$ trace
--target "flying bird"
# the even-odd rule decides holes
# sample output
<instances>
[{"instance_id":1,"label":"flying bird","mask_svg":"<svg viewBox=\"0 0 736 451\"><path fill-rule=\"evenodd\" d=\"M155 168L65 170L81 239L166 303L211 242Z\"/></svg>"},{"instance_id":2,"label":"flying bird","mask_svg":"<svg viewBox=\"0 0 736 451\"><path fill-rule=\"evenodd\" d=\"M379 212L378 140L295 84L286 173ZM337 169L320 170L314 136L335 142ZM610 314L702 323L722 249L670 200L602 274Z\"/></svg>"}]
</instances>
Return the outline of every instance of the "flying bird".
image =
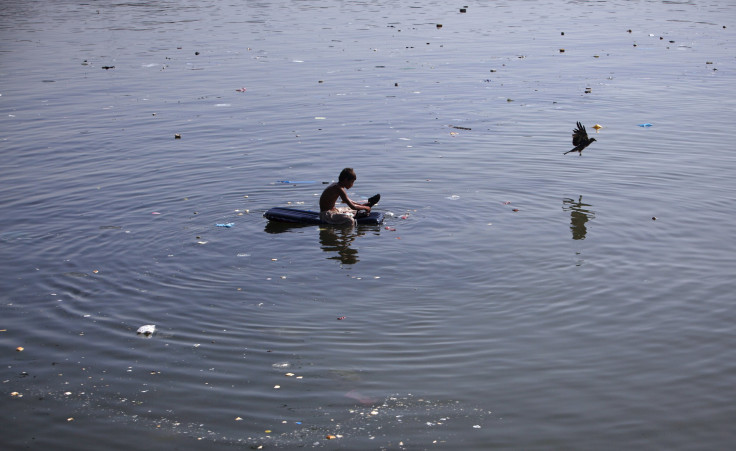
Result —
<instances>
[{"instance_id":1,"label":"flying bird","mask_svg":"<svg viewBox=\"0 0 736 451\"><path fill-rule=\"evenodd\" d=\"M589 138L585 128L578 120L577 124L577 128L573 130L572 139L573 144L575 147L569 151L562 154L564 155L571 152L578 151L580 156L582 154L582 150L597 140L594 138Z\"/></svg>"}]
</instances>

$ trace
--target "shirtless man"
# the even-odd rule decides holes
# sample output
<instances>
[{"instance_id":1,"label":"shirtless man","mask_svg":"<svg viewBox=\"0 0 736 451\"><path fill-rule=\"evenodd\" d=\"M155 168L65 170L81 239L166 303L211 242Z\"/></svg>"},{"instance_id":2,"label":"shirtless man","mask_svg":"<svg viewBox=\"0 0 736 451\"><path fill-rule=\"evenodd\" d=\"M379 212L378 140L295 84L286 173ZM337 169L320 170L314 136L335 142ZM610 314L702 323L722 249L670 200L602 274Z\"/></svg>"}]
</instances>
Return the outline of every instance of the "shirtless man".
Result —
<instances>
[{"instance_id":1,"label":"shirtless man","mask_svg":"<svg viewBox=\"0 0 736 451\"><path fill-rule=\"evenodd\" d=\"M367 203L356 203L349 198L346 191L352 187L357 177L352 168L345 168L341 172L337 183L330 184L323 192L320 198L320 219L325 222L331 224L346 224L354 225L356 213L359 215L367 215L370 211L372 206L377 203L380 196L378 195L371 197ZM336 202L339 197L348 207L336 207Z\"/></svg>"}]
</instances>

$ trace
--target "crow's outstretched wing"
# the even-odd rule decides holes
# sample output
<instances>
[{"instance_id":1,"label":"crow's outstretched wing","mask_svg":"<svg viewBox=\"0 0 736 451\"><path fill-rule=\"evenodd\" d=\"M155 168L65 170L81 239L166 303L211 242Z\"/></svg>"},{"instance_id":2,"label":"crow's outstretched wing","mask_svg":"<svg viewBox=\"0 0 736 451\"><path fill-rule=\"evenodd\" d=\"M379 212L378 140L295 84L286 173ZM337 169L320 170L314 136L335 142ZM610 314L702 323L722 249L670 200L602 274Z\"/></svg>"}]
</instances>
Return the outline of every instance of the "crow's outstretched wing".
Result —
<instances>
[{"instance_id":1,"label":"crow's outstretched wing","mask_svg":"<svg viewBox=\"0 0 736 451\"><path fill-rule=\"evenodd\" d=\"M577 146L584 143L588 142L588 136L585 128L578 120L577 124L577 128L573 130L572 139L573 146Z\"/></svg>"}]
</instances>

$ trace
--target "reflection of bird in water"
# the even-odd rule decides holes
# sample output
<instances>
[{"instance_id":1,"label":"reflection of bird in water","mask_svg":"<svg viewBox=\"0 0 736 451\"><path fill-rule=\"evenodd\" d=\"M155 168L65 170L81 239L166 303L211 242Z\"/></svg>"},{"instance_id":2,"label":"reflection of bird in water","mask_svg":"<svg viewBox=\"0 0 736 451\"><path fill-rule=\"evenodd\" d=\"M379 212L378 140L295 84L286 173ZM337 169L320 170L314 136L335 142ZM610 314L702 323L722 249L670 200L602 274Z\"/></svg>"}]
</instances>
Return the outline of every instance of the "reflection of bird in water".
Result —
<instances>
[{"instance_id":1,"label":"reflection of bird in water","mask_svg":"<svg viewBox=\"0 0 736 451\"><path fill-rule=\"evenodd\" d=\"M569 199L563 199L563 211L570 211L571 223L570 227L574 240L580 240L585 239L587 232L586 223L591 219L595 219L595 213L584 207L591 207L591 205L582 202L582 196L579 196L579 200Z\"/></svg>"},{"instance_id":2,"label":"reflection of bird in water","mask_svg":"<svg viewBox=\"0 0 736 451\"><path fill-rule=\"evenodd\" d=\"M572 139L573 144L575 147L569 151L565 152L563 155L571 152L578 151L580 156L582 155L582 150L597 140L594 138L589 138L585 128L578 120L577 124L577 128L573 130Z\"/></svg>"}]
</instances>

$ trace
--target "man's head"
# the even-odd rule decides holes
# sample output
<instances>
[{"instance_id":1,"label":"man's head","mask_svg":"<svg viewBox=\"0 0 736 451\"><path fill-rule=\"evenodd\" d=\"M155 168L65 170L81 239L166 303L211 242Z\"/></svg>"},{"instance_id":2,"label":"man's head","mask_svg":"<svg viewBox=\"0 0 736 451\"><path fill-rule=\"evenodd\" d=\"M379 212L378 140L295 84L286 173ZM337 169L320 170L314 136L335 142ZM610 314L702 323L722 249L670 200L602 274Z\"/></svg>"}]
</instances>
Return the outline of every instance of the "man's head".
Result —
<instances>
[{"instance_id":1,"label":"man's head","mask_svg":"<svg viewBox=\"0 0 736 451\"><path fill-rule=\"evenodd\" d=\"M341 172L339 176L339 182L356 181L357 177L353 169L351 168L344 168Z\"/></svg>"}]
</instances>

